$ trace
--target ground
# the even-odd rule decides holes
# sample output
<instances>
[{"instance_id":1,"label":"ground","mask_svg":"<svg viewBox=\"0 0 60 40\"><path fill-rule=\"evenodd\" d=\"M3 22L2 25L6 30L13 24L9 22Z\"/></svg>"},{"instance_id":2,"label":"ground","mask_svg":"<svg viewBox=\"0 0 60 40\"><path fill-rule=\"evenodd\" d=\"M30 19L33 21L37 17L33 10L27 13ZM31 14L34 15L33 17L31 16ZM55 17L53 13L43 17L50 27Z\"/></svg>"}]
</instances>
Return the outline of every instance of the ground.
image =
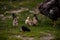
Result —
<instances>
[{"instance_id":1,"label":"ground","mask_svg":"<svg viewBox=\"0 0 60 40\"><path fill-rule=\"evenodd\" d=\"M32 2L31 0L31 3L30 3L26 1L18 2L14 2L11 4L9 5L14 6L13 10L12 7L11 9L7 8L10 9L6 11L11 11L12 9L12 11L15 10L21 10L19 8L20 6L24 8L28 8L30 10L26 10L18 13L17 15L19 18L18 19L18 23L19 23L18 27L13 27L12 22L12 18L8 17L11 16L11 13L8 13L4 14L6 18L3 22L1 19L0 24L0 39L3 40L51 40L49 39L56 40L60 40L60 30L59 32L60 28L59 25L60 27L60 20L59 22L60 19L57 20L57 24L56 27L51 27L53 26L49 23L51 23L51 19L47 18L49 17L43 16L41 14L37 14L39 21L37 25L35 26L31 26L27 25L24 23L28 15L29 16L32 18L33 17L33 13L30 13L29 11L34 9L37 3L41 2L41 0L39 1L40 0L36 1L36 0ZM31 32L22 32L21 33L20 28L23 24L24 25L28 27L29 29L30 27ZM9 4L9 2L6 3L7 2L2 2L4 3ZM43 18L43 19L40 18L44 17Z\"/></svg>"}]
</instances>

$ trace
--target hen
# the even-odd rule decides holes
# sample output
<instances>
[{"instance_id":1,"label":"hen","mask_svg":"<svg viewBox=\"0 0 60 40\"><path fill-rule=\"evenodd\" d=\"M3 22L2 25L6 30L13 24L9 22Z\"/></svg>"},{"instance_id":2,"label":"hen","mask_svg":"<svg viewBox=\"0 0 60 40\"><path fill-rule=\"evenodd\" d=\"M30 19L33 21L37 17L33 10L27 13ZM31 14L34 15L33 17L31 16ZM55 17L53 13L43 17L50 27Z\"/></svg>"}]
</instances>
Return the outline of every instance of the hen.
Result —
<instances>
[{"instance_id":1,"label":"hen","mask_svg":"<svg viewBox=\"0 0 60 40\"><path fill-rule=\"evenodd\" d=\"M59 0L46 0L46 1L39 4L38 8L41 14L42 14L50 18L50 20L51 18L53 22L53 26L57 25L56 24L57 19L60 17L60 4L59 6L60 2Z\"/></svg>"}]
</instances>

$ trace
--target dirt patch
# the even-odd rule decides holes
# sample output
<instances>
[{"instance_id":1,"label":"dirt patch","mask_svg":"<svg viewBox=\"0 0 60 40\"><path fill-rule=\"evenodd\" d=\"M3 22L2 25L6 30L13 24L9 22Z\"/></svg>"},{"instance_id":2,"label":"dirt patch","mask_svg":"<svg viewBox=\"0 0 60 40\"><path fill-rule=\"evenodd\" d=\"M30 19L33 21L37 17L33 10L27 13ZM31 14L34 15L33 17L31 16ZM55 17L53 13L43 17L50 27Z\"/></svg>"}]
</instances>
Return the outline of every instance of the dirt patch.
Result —
<instances>
[{"instance_id":1,"label":"dirt patch","mask_svg":"<svg viewBox=\"0 0 60 40\"><path fill-rule=\"evenodd\" d=\"M40 40L50 40L55 38L53 34L49 33L45 33L45 35L43 35L40 37ZM43 34L43 32L41 33Z\"/></svg>"},{"instance_id":2,"label":"dirt patch","mask_svg":"<svg viewBox=\"0 0 60 40\"><path fill-rule=\"evenodd\" d=\"M55 38L52 36L43 36L39 38L41 39L39 40L50 40Z\"/></svg>"},{"instance_id":3,"label":"dirt patch","mask_svg":"<svg viewBox=\"0 0 60 40\"><path fill-rule=\"evenodd\" d=\"M21 9L15 10L7 11L4 13L18 13L24 11L28 11L30 9L21 7Z\"/></svg>"},{"instance_id":4,"label":"dirt patch","mask_svg":"<svg viewBox=\"0 0 60 40\"><path fill-rule=\"evenodd\" d=\"M19 35L12 35L8 37L10 38L14 37L15 38L19 38L23 40L34 40L35 37L30 37ZM47 35L43 35L38 38L41 40L49 40L54 39L54 36L48 33Z\"/></svg>"},{"instance_id":5,"label":"dirt patch","mask_svg":"<svg viewBox=\"0 0 60 40\"><path fill-rule=\"evenodd\" d=\"M14 37L17 38L21 38L23 40L33 40L35 38L31 37L26 37L19 35L12 35L8 37L10 38Z\"/></svg>"}]
</instances>

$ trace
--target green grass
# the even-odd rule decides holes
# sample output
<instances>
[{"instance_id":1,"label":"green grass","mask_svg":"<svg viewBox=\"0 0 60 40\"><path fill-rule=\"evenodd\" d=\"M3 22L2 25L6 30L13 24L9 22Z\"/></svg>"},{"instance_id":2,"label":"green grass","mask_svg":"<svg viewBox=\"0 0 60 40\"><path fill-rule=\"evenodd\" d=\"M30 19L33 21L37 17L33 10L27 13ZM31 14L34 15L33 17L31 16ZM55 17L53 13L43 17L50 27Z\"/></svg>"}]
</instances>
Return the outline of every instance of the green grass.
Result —
<instances>
[{"instance_id":1,"label":"green grass","mask_svg":"<svg viewBox=\"0 0 60 40\"><path fill-rule=\"evenodd\" d=\"M15 40L15 38L9 39L7 36L9 36L9 35L17 35L18 34L18 35L26 36L26 37L33 37L39 39L39 37L45 35L48 35L44 33L48 33L49 30L52 34L55 34L54 32L56 30L56 35L58 38L59 36L57 36L57 35L59 35L59 32L58 29L51 26L49 23L52 21L45 17L44 17L45 18L44 20L46 21L43 22L43 24L40 22L41 21L41 18L40 15L37 15L39 19L39 22L37 26L29 26L29 25L26 25L24 23L25 22L27 16L30 16L32 18L33 17L33 14L30 13L28 11L24 11L24 12L19 13L18 17L19 16L18 22L19 21L19 26L18 27L14 27L12 26L12 19L6 19L5 23L6 22L6 25L7 27L4 30L2 30L0 35L3 35L3 37L2 38L5 38L4 35L6 36L6 39L9 39L9 40ZM20 32L20 28L22 25L28 26L31 29L31 32L25 32L23 33L23 32ZM41 32L43 32L42 34ZM18 38L17 40L19 40Z\"/></svg>"},{"instance_id":2,"label":"green grass","mask_svg":"<svg viewBox=\"0 0 60 40\"><path fill-rule=\"evenodd\" d=\"M40 36L47 35L46 32L47 34L49 30L52 34L55 34L56 38L56 40L59 38L60 38L60 33L59 35L60 31L59 33L60 28L58 26L57 28L58 24L54 29L54 27L52 27L51 23L50 25L51 20L48 18L44 16L44 20L43 18L44 22L42 24L41 21L41 15L37 15L39 20L38 25L36 26L31 26L27 25L24 23L28 15L29 16L32 18L33 16L34 15L28 12L29 11L25 11L20 13L18 13L20 14L16 16L19 16L18 22L19 20L19 26L17 27L13 27L12 24L12 19L7 18L5 21L5 25L4 27L3 25L4 29L0 30L1 31L0 34L1 35L0 38L2 36L1 40L2 39L3 40L6 39L11 40L15 40L15 38L10 39L6 36L13 35L20 35L28 37L31 37L38 38L34 40L40 39L39 38ZM31 32L23 32L25 33L21 32L20 33L20 28L23 24L24 25L30 28ZM0 23L1 27L4 22L1 24ZM19 40L18 38L17 40ZM11 14L10 13L10 15L11 15ZM7 15L6 14L6 16L7 16ZM59 21L59 20L58 19L58 21ZM54 31L55 31L55 32L54 33ZM42 32L44 33L41 33ZM5 39L3 39L3 38L4 38Z\"/></svg>"},{"instance_id":3,"label":"green grass","mask_svg":"<svg viewBox=\"0 0 60 40\"><path fill-rule=\"evenodd\" d=\"M4 22L3 21L2 23L0 19L0 38L2 40L21 40L23 39L19 39L12 37L14 38L8 38L8 36L13 35L20 35L28 37L34 37L35 39L33 40L39 40L39 37L44 35L48 35L46 33L50 32L51 33L55 35L56 39L54 40L59 40L60 38L60 30L59 32L60 28L60 26L59 28L60 24L59 24L58 23L56 27L52 27L51 23L50 25L51 21L51 20L45 16L44 16L43 20L45 20L41 23L42 18L41 20L42 15L38 14L37 16L38 16L39 21L37 26L31 26L27 25L24 23L27 17L28 16L32 18L33 16L33 14L31 13L28 12L30 11L24 11L20 13L18 13L20 14L16 16L19 16L19 20L18 18L19 23L18 27L13 27L12 24L12 19L7 18ZM10 4L11 7L13 9L12 7L15 6L16 6L14 9L17 8L21 7L19 6L25 7L29 7L27 8L33 9L36 5L38 3L42 1L43 0L35 0L33 1L28 2L26 1L19 2L24 4L18 4L20 3L18 2L13 2L13 4ZM20 33L20 28L23 24L24 25L30 28L31 32L23 32L25 33L21 32ZM4 16L8 16L12 14L7 14ZM60 20L59 22L60 19L57 21L60 23ZM9 4L9 2L5 3L8 4ZM9 9L10 7L8 7L8 11ZM54 31L55 31L55 32L54 33ZM44 33L41 33L42 32Z\"/></svg>"}]
</instances>

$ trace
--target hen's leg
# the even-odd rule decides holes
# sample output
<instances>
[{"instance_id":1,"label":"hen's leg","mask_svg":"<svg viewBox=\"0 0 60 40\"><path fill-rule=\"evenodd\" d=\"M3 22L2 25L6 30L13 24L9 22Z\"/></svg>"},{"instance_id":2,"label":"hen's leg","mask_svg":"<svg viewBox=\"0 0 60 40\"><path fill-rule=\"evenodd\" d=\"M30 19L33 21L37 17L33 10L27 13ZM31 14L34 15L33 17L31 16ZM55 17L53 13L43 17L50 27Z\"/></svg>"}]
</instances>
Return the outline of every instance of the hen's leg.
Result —
<instances>
[{"instance_id":1,"label":"hen's leg","mask_svg":"<svg viewBox=\"0 0 60 40\"><path fill-rule=\"evenodd\" d=\"M51 24L52 24L54 28L56 25L56 21L54 20L52 20Z\"/></svg>"},{"instance_id":2,"label":"hen's leg","mask_svg":"<svg viewBox=\"0 0 60 40\"><path fill-rule=\"evenodd\" d=\"M57 26L56 25L56 21L53 21L53 27Z\"/></svg>"}]
</instances>

